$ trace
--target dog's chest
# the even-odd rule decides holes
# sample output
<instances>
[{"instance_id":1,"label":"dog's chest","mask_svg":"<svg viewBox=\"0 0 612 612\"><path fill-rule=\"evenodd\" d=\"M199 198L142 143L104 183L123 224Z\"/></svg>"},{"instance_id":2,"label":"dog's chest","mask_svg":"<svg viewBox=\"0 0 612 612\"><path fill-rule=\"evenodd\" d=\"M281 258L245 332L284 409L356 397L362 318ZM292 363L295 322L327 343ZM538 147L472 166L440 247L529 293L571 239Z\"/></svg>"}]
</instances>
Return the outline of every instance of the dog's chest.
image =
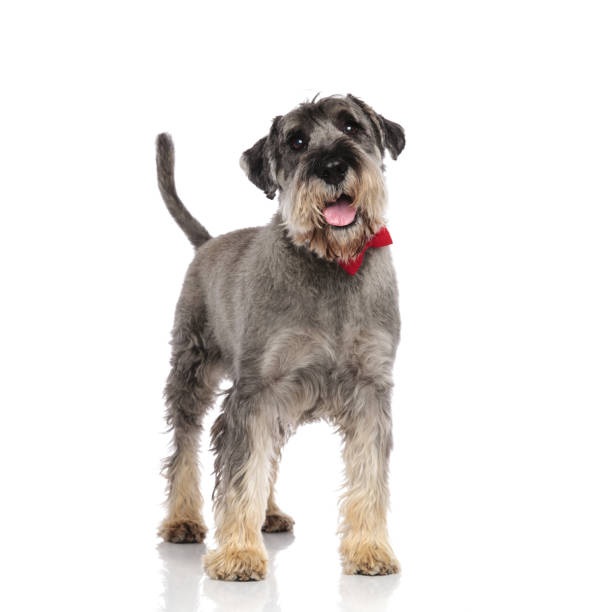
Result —
<instances>
[{"instance_id":1,"label":"dog's chest","mask_svg":"<svg viewBox=\"0 0 612 612\"><path fill-rule=\"evenodd\" d=\"M356 379L390 375L395 349L394 339L388 331L380 328L370 328L364 327L348 330L339 335L330 335L321 330L292 327L278 330L267 342L261 357L261 374L266 378L277 380L307 374L315 374L319 377L332 378L351 376Z\"/></svg>"},{"instance_id":2,"label":"dog's chest","mask_svg":"<svg viewBox=\"0 0 612 612\"><path fill-rule=\"evenodd\" d=\"M303 372L316 372L320 376L331 377L344 376L371 377L390 373L397 340L395 330L384 325L388 317L381 317L380 308L376 308L376 304L366 299L347 300L345 296L336 299L329 296L324 299L316 299L312 296L303 298L288 317L280 317L269 335L262 354L261 364L263 376L276 378Z\"/></svg>"},{"instance_id":3,"label":"dog's chest","mask_svg":"<svg viewBox=\"0 0 612 612\"><path fill-rule=\"evenodd\" d=\"M258 374L269 380L302 380L314 376L332 386L334 380L355 380L390 376L395 351L399 337L399 318L395 280L387 253L372 254L363 270L355 277L341 275L321 266L293 275L284 275L268 286L268 290L259 300L252 302L255 315L251 317L252 325L246 326L250 355L258 364ZM256 330L254 335L247 332Z\"/></svg>"}]
</instances>

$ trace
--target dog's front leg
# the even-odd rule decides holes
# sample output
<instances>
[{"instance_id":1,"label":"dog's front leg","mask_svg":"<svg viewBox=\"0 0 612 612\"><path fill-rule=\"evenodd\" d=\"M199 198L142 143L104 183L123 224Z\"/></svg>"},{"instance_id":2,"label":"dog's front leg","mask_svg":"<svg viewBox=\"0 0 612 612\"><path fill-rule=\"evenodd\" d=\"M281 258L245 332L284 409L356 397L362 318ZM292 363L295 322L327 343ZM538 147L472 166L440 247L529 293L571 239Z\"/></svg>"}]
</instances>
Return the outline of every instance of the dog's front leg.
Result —
<instances>
[{"instance_id":1,"label":"dog's front leg","mask_svg":"<svg viewBox=\"0 0 612 612\"><path fill-rule=\"evenodd\" d=\"M265 519L267 501L269 496L271 470L274 457L276 420L272 416L270 406L264 406L261 398L254 396L245 401L234 390L228 397L224 405L224 411L215 423L213 430L213 444L216 454L215 468L217 479L215 500L216 536L218 548L205 556L204 561L206 571L211 578L226 580L259 580L265 577L267 569L267 556L260 530Z\"/></svg>"},{"instance_id":2,"label":"dog's front leg","mask_svg":"<svg viewBox=\"0 0 612 612\"><path fill-rule=\"evenodd\" d=\"M346 489L342 499L340 532L342 537L340 550L345 573L375 575L398 573L399 565L388 541L386 517L389 497L388 482L388 463L392 443L390 405L390 391L369 385L359 389L353 406L345 412L340 428L344 439L343 457L345 462Z\"/></svg>"}]
</instances>

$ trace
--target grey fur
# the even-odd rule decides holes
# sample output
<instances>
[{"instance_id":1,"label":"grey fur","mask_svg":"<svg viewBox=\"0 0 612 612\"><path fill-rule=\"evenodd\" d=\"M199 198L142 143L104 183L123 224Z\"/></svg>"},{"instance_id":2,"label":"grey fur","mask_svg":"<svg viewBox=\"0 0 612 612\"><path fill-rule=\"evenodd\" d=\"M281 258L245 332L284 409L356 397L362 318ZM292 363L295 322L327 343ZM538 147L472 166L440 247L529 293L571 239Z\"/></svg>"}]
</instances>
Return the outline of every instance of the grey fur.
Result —
<instances>
[{"instance_id":1,"label":"grey fur","mask_svg":"<svg viewBox=\"0 0 612 612\"><path fill-rule=\"evenodd\" d=\"M391 374L400 332L397 286L389 248L368 249L359 272L351 277L334 261L326 260L292 238L290 222L281 208L265 227L242 229L210 239L209 233L185 210L174 189L172 144L169 136L161 134L157 140L159 186L172 215L198 250L188 270L176 311L172 340L172 369L166 386L167 418L174 435L174 452L165 464L171 496L177 465L196 460L202 417L213 402L219 380L225 376L233 381L212 432L216 476L215 499L217 514L223 516L228 491L246 487L247 467L258 447L268 447L278 454L288 436L302 423L323 418L335 426L344 437L346 462L359 461L364 447L376 456L380 471L376 474L382 506L386 506L387 468L391 444ZM306 181L309 163L340 142L356 152L361 163L371 160L382 173L382 149L386 146L395 158L403 147L403 139L387 135L384 121L358 99L333 97L307 104L274 121L270 133L243 154L242 164L250 179L270 197L280 189L281 199L290 197L292 180ZM297 125L306 132L312 145L307 155L299 156L288 150L286 136ZM359 122L363 133L349 142L338 126L338 112L348 109ZM360 485L354 469L347 467L347 494ZM340 235L348 229L331 228ZM197 504L199 492L192 492Z\"/></svg>"},{"instance_id":2,"label":"grey fur","mask_svg":"<svg viewBox=\"0 0 612 612\"><path fill-rule=\"evenodd\" d=\"M157 154L156 158L158 183L160 191L169 211L177 223L185 233L194 247L198 247L211 237L207 231L188 211L176 193L174 177L174 148L172 140L169 134L159 134L156 142Z\"/></svg>"}]
</instances>

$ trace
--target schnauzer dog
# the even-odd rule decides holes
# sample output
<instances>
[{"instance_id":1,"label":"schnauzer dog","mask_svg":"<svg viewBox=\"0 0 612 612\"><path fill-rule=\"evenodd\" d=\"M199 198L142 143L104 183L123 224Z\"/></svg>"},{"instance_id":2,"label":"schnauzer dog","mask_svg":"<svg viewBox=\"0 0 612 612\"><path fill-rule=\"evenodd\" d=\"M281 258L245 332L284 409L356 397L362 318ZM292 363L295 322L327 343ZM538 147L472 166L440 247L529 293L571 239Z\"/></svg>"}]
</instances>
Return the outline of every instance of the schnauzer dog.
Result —
<instances>
[{"instance_id":1,"label":"schnauzer dog","mask_svg":"<svg viewBox=\"0 0 612 612\"><path fill-rule=\"evenodd\" d=\"M341 432L347 484L341 502L340 551L345 573L374 575L396 573L400 568L388 541L386 518L388 503L388 463L392 443L391 420L392 369L400 333L397 286L388 245L391 241L384 224L386 200L383 159L386 149L395 160L406 144L402 127L379 114L355 96L316 99L274 119L270 131L242 155L241 165L250 180L272 200L279 193L279 208L267 226L234 231L214 238L194 219L177 196L174 181L174 150L169 134L159 134L157 141L158 183L167 208L196 249L178 301L172 335L171 369L165 389L168 423L173 433L173 453L163 464L168 483L168 514L158 533L169 542L201 542L206 535L199 484L198 446L203 416L217 398L220 379L229 377L234 384L225 394L221 412L212 429L216 482L213 494L218 547L203 557L209 577L226 580L258 580L266 577L267 557L261 533L292 530L293 520L276 505L274 490L282 445L299 424L325 419Z\"/></svg>"}]
</instances>

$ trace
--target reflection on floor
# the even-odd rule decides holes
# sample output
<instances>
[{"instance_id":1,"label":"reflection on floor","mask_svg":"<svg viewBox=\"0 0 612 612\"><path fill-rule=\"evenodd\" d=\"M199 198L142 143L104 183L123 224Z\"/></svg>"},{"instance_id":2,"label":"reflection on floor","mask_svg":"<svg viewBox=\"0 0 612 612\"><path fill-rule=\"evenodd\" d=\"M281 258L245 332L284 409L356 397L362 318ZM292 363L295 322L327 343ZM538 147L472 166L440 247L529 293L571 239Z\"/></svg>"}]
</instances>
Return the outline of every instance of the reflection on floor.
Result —
<instances>
[{"instance_id":1,"label":"reflection on floor","mask_svg":"<svg viewBox=\"0 0 612 612\"><path fill-rule=\"evenodd\" d=\"M265 581L244 583L215 581L205 576L202 564L202 557L206 551L205 544L187 544L179 545L163 542L156 547L162 564L163 580L163 589L160 608L161 612L209 612L213 610L217 612L278 612L304 609L305 600L299 601L299 591L288 584L283 584L282 600L284 605L281 609L276 563L277 554L291 546L295 539L292 533L264 534L264 540L269 556L269 573ZM343 611L386 612L389 598L399 584L400 576L371 577L347 576L338 573L337 577L324 575L328 583L319 585L313 578L310 589L320 590L321 596L329 598L325 607L322 602L321 612L336 608ZM293 586L299 582L303 585L304 567L293 566L296 571ZM291 561L299 561L297 556ZM282 559L284 563L290 559Z\"/></svg>"}]
</instances>

